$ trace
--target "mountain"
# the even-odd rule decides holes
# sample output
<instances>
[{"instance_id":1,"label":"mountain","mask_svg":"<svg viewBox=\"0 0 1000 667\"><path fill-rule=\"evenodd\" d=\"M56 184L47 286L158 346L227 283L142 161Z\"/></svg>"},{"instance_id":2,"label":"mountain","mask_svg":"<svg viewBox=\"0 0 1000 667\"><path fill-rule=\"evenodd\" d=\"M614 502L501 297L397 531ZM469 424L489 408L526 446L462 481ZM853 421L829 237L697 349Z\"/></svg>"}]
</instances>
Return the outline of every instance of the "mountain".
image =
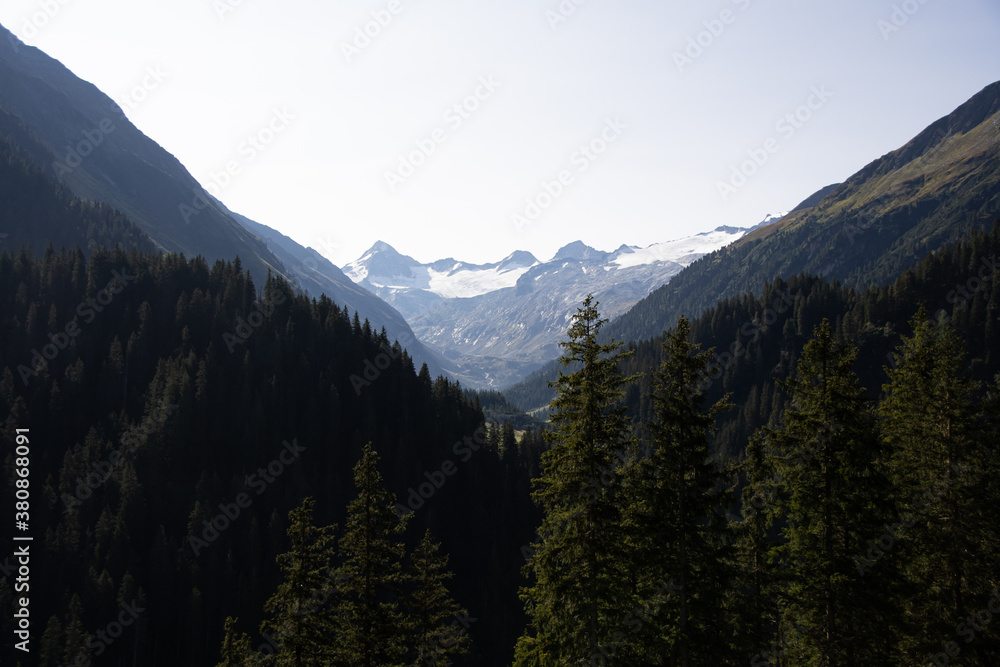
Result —
<instances>
[{"instance_id":1,"label":"mountain","mask_svg":"<svg viewBox=\"0 0 1000 667\"><path fill-rule=\"evenodd\" d=\"M944 118L939 119L899 149L877 159L840 184L823 188L778 222L758 228L731 245L703 257L607 327L607 334L623 340L647 339L674 325L679 315L696 316L722 299L761 290L767 281L804 272L861 286L889 282L930 252L991 225L1000 209L1000 82L991 84Z\"/></svg>"},{"instance_id":2,"label":"mountain","mask_svg":"<svg viewBox=\"0 0 1000 667\"><path fill-rule=\"evenodd\" d=\"M776 221L766 221L730 245L703 256L606 326L602 335L622 341L647 341L672 328L681 314L694 319L723 300L761 293L773 280L807 274L845 282L859 288L890 283L925 256L948 244L958 242L974 231L989 228L1000 212L1000 82L991 84L947 116L935 122L902 147L874 161L842 183L826 186ZM503 392L511 402L528 411L546 405L553 395L546 383L558 374L558 366L554 360Z\"/></svg>"},{"instance_id":3,"label":"mountain","mask_svg":"<svg viewBox=\"0 0 1000 667\"><path fill-rule=\"evenodd\" d=\"M418 363L427 362L433 374L443 372L446 362L420 345L401 313L348 279L341 271L313 249L305 248L272 229L230 211L223 203L207 194L185 167L173 156L135 127L111 98L38 49L25 45L0 25L0 133L19 149L19 154L79 199L107 204L127 216L162 251L202 257L211 262L239 257L258 285L263 285L268 272L280 275L314 298L324 294L370 321L377 331L384 326L390 339L400 340Z\"/></svg>"},{"instance_id":4,"label":"mountain","mask_svg":"<svg viewBox=\"0 0 1000 667\"><path fill-rule=\"evenodd\" d=\"M343 267L347 276L395 306L407 319L419 338L449 357L461 355L468 364L481 357L538 364L558 355L558 343L564 336L571 316L586 294L593 293L601 302L602 312L609 316L620 314L704 254L742 237L749 229L722 227L712 231L646 247L623 245L613 252L603 252L576 240L560 248L551 259L542 263L527 251L517 251L494 263L477 265L449 258L423 264L379 240L357 260ZM493 387L504 379L491 376Z\"/></svg>"},{"instance_id":5,"label":"mountain","mask_svg":"<svg viewBox=\"0 0 1000 667\"><path fill-rule=\"evenodd\" d=\"M358 259L343 267L347 276L393 305L405 316L411 319L426 313L449 299L474 297L514 285L526 269L539 263L530 253L519 251L494 264L478 265L457 261L451 257L428 264L422 264L410 256L401 254L386 242L378 241Z\"/></svg>"}]
</instances>

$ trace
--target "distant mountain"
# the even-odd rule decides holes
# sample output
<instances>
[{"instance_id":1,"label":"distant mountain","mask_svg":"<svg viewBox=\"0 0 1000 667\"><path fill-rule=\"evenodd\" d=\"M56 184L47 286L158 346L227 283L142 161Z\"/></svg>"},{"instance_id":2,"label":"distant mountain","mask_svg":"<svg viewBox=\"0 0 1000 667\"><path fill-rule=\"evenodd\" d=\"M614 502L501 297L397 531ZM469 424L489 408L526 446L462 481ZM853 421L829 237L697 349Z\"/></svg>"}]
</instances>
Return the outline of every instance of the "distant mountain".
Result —
<instances>
[{"instance_id":1,"label":"distant mountain","mask_svg":"<svg viewBox=\"0 0 1000 667\"><path fill-rule=\"evenodd\" d=\"M324 294L370 321L376 331L385 326L389 338L401 341L418 363L427 362L435 375L449 367L459 377L462 370L421 346L401 314L374 295L359 287L316 251L300 245L272 229L230 211L224 204L207 194L185 167L173 156L136 128L111 98L38 49L25 45L0 25L0 134L18 149L20 155L80 199L104 203L125 214L162 251L182 253L190 257L201 255L211 262L238 257L259 286L271 270L314 297Z\"/></svg>"},{"instance_id":2,"label":"distant mountain","mask_svg":"<svg viewBox=\"0 0 1000 667\"><path fill-rule=\"evenodd\" d=\"M527 269L539 263L531 253L518 251L496 263L481 265L471 264L450 258L439 260L429 264L422 264L410 256L401 254L386 242L378 241L358 259L343 267L346 275L355 282L375 293L394 306L409 319L416 318L450 299L476 297L496 290L514 286Z\"/></svg>"},{"instance_id":3,"label":"distant mountain","mask_svg":"<svg viewBox=\"0 0 1000 667\"><path fill-rule=\"evenodd\" d=\"M495 263L477 265L449 258L425 264L399 252L380 240L357 260L343 267L347 276L395 306L405 317L419 337L449 358L460 354L468 365L480 357L538 364L558 354L558 342L563 339L571 317L588 292L600 299L602 312L610 317L621 313L701 256L742 237L748 229L725 227L708 232L646 247L623 245L613 252L600 251L577 240L562 247L549 261L541 262L527 251L517 251ZM493 387L504 379L491 376Z\"/></svg>"}]
</instances>

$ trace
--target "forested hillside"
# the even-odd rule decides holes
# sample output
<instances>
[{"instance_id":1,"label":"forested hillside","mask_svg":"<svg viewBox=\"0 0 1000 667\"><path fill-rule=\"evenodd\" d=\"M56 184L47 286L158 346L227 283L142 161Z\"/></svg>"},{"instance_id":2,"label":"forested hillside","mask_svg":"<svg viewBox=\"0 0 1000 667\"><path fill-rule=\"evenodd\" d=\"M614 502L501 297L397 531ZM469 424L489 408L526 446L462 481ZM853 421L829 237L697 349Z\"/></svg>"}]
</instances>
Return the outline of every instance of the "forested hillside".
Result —
<instances>
[{"instance_id":1,"label":"forested hillside","mask_svg":"<svg viewBox=\"0 0 1000 667\"><path fill-rule=\"evenodd\" d=\"M402 511L414 514L405 540L413 547L427 527L451 557L454 597L478 620L469 632L473 642L468 664L487 664L485 656L502 655L522 626L515 594L521 560L519 548L530 539L533 512L526 494L530 471L486 434L483 412L459 385L415 369L405 350L324 297L315 302L296 295L281 278L256 286L239 264L113 250L49 252L37 259L24 251L0 254L0 404L6 493L12 494L15 428L30 428L33 552L32 608L42 665L76 664L77 655L149 665L215 664L227 615L238 616L252 633L280 579L275 557L287 549L288 514L306 495L316 498L316 521L343 524L343 512L355 491L351 471L369 441L382 456L381 470ZM144 610L117 642L99 649L87 638L116 617L120 605L133 603ZM251 501L223 522L242 493ZM11 586L1 587L2 605L11 605ZM12 576L9 542L2 574ZM13 632L9 614L0 623L6 636Z\"/></svg>"},{"instance_id":2,"label":"forested hillside","mask_svg":"<svg viewBox=\"0 0 1000 667\"><path fill-rule=\"evenodd\" d=\"M779 396L754 402L712 397L717 356L692 340L692 329L685 317L661 340L659 364L620 343L600 343L603 320L589 297L574 317L561 363L576 370L559 374L541 473L532 496L545 513L525 569L531 583L521 591L530 624L517 643L515 665L609 664L618 665L860 665L947 664L991 665L1000 660L1000 642L989 626L1000 603L1000 559L996 558L1000 420L999 375L988 384L976 380L966 364L967 342L940 314L920 309L892 351L892 367L873 401L857 370L872 368L849 339L872 321L849 311L835 329L837 287L817 285L781 330L790 341L774 370L762 355L751 375L774 378ZM717 421L736 408L768 423L742 439L746 454L718 456L713 450ZM859 300L858 307L901 308L907 275L896 292ZM624 396L638 393L648 418L629 423L638 414L621 403ZM921 277L933 284L948 260L928 267ZM981 251L987 245L980 236L967 246ZM646 371L641 384L625 368ZM955 253L967 269L970 254ZM798 338L796 327L812 328ZM965 327L973 340L981 332Z\"/></svg>"}]
</instances>

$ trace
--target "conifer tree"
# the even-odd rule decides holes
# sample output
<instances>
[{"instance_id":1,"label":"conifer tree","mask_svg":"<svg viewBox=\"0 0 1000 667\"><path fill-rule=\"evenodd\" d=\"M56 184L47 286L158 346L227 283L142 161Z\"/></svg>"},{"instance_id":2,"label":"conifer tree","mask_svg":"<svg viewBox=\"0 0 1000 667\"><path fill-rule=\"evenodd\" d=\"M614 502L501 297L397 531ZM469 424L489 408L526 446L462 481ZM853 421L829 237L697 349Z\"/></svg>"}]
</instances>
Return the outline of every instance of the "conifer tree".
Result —
<instances>
[{"instance_id":1,"label":"conifer tree","mask_svg":"<svg viewBox=\"0 0 1000 667\"><path fill-rule=\"evenodd\" d=\"M785 639L784 654L791 664L851 665L885 664L890 634L881 622L886 608L883 589L887 579L859 577L855 559L863 552L866 541L880 536L891 509L880 500L889 494L873 415L853 368L857 350L852 346L836 342L828 320L824 319L804 348L795 376L782 384L792 400L778 429L764 433L773 451L773 464L780 484L779 509L785 521L782 533L786 543L779 547L786 578L782 583L782 634Z\"/></svg>"},{"instance_id":2,"label":"conifer tree","mask_svg":"<svg viewBox=\"0 0 1000 667\"><path fill-rule=\"evenodd\" d=\"M776 596L776 543L773 534L778 509L774 471L760 434L755 434L748 443L745 459L735 467L744 479L741 514L731 525L735 542L733 558L737 570L727 603L729 614L733 628L733 644L742 663L766 664L780 655L779 612Z\"/></svg>"},{"instance_id":3,"label":"conifer tree","mask_svg":"<svg viewBox=\"0 0 1000 667\"><path fill-rule=\"evenodd\" d=\"M235 627L238 619L227 617L224 628L224 636L220 653L221 660L215 667L253 667L260 664L259 657L252 649L250 640L245 633L236 634Z\"/></svg>"},{"instance_id":4,"label":"conifer tree","mask_svg":"<svg viewBox=\"0 0 1000 667\"><path fill-rule=\"evenodd\" d=\"M311 496L289 514L290 525L287 532L292 549L276 558L284 579L276 592L265 605L265 610L272 616L261 625L262 632L271 636L279 648L276 654L269 657L269 663L279 667L301 667L327 665L334 655L333 648L337 631L337 622L326 602L333 582L330 575L335 545L335 526L316 527L312 523L315 501Z\"/></svg>"},{"instance_id":5,"label":"conifer tree","mask_svg":"<svg viewBox=\"0 0 1000 667\"><path fill-rule=\"evenodd\" d=\"M521 591L531 626L516 645L516 665L585 664L608 659L617 649L628 609L631 577L621 511L621 464L630 443L628 421L620 402L625 384L633 379L621 376L617 364L630 353L620 352L620 342L598 343L598 337L603 323L592 296L587 296L572 321L561 364L579 369L567 375L561 371L555 383L557 397L551 402L553 431L545 434L552 448L543 455L541 477L536 480L532 497L545 514L525 570L535 583Z\"/></svg>"},{"instance_id":6,"label":"conifer tree","mask_svg":"<svg viewBox=\"0 0 1000 667\"><path fill-rule=\"evenodd\" d=\"M51 616L43 633L40 641L39 664L44 667L56 667L62 663L60 658L62 651L61 640L62 642L62 626L57 616Z\"/></svg>"},{"instance_id":7,"label":"conifer tree","mask_svg":"<svg viewBox=\"0 0 1000 667\"><path fill-rule=\"evenodd\" d=\"M636 603L656 610L643 625L642 634L646 640L644 661L686 667L690 665L716 665L725 661L722 604L729 581L725 514L729 481L708 445L719 413L731 407L726 397L709 406L700 382L714 351L704 351L690 341L690 323L682 316L673 332L664 332L662 363L653 376L652 397L655 419L649 426L652 442L651 457L639 461L634 479L637 487L629 509L637 553L636 570L639 574Z\"/></svg>"},{"instance_id":8,"label":"conifer tree","mask_svg":"<svg viewBox=\"0 0 1000 667\"><path fill-rule=\"evenodd\" d=\"M428 530L411 556L412 568L408 578L412 586L407 605L414 652L412 664L421 667L445 667L451 664L452 659L467 652L469 643L468 630L471 620L465 610L454 601L446 586L446 581L453 576L447 569L448 556L439 553L440 545L433 541Z\"/></svg>"},{"instance_id":9,"label":"conifer tree","mask_svg":"<svg viewBox=\"0 0 1000 667\"><path fill-rule=\"evenodd\" d=\"M889 381L884 387L885 398L878 411L883 421L884 439L892 451L891 472L900 509L900 534L896 548L901 559L906 587L900 597L898 616L908 622L900 644L902 660L924 660L941 652L946 641L966 642L955 635L956 624L971 612L985 606L999 580L994 546L1000 543L1000 533L995 512L997 498L981 405L976 395L980 386L965 375L963 343L944 321L930 322L922 308L913 319L914 335L903 340L895 356L896 367L888 369ZM960 651L963 659L993 655L1000 644L986 636Z\"/></svg>"},{"instance_id":10,"label":"conifer tree","mask_svg":"<svg viewBox=\"0 0 1000 667\"><path fill-rule=\"evenodd\" d=\"M342 628L339 637L340 656L344 664L361 667L380 667L400 664L406 649L405 641L408 631L400 603L405 582L402 566L405 548L401 537L408 517L397 514L394 496L384 488L383 479L378 469L379 457L369 442L354 470L357 497L349 503L345 532L340 542L341 565L338 569L339 597L337 615Z\"/></svg>"}]
</instances>

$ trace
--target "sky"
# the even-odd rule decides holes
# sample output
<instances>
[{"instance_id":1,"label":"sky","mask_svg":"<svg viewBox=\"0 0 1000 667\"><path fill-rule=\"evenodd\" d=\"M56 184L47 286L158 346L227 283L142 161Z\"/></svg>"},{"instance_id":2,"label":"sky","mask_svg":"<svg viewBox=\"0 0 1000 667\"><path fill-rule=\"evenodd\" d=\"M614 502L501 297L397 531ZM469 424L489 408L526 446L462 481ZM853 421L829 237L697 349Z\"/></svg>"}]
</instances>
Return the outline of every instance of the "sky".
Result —
<instances>
[{"instance_id":1,"label":"sky","mask_svg":"<svg viewBox=\"0 0 1000 667\"><path fill-rule=\"evenodd\" d=\"M900 146L1000 76L1000 4L993 0L713 0L694 2L639 0L359 0L347 3L304 0L3 0L0 23L118 101L134 124L174 155L226 206L320 251L339 266L352 261L379 239L425 263L447 257L478 263L494 262L521 248L544 260L577 238L601 250L666 241L727 225L752 226L769 214L789 209L823 186L843 180L871 161Z\"/></svg>"}]
</instances>

